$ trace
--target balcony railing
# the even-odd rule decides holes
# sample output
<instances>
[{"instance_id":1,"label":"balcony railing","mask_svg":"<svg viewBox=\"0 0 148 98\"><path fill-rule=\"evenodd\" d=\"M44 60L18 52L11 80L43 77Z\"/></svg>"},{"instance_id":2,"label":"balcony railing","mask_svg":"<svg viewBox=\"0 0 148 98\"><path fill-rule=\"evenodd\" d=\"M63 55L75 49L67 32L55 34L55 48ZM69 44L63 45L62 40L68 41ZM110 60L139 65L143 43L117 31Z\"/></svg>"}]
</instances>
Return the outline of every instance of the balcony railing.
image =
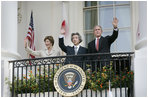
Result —
<instances>
[{"instance_id":1,"label":"balcony railing","mask_svg":"<svg viewBox=\"0 0 148 98\"><path fill-rule=\"evenodd\" d=\"M49 57L43 58L27 59L10 61L10 64L11 62L13 66L12 77L12 84L10 84L10 88L13 97L16 96L25 97L29 96L36 97L51 97L57 97L61 96L55 89L53 83L53 79L54 75L59 68L67 64L75 64L81 67L84 71L86 75L86 83L84 89L80 94L76 95L77 96L85 97L100 96L100 97L105 96L110 96L110 92L112 92L112 95L116 97L121 96L129 97L134 96L133 93L133 73L131 70L131 59L134 53L132 52L124 53L109 53L95 54L75 55L63 56ZM109 87L111 88L109 92Z\"/></svg>"}]
</instances>

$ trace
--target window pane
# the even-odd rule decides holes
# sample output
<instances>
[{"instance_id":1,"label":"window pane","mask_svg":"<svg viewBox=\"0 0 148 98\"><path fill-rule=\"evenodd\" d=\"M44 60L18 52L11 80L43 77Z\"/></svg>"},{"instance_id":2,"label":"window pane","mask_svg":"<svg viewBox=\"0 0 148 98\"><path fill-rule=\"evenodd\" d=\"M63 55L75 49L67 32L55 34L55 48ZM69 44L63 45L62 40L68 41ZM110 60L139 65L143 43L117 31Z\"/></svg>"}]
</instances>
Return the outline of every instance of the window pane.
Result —
<instances>
[{"instance_id":1,"label":"window pane","mask_svg":"<svg viewBox=\"0 0 148 98\"><path fill-rule=\"evenodd\" d=\"M113 13L113 8L100 8L100 12L99 10L100 14L99 19L100 17L99 21L99 25L101 25L103 29L112 28L113 26L112 27Z\"/></svg>"},{"instance_id":2,"label":"window pane","mask_svg":"<svg viewBox=\"0 0 148 98\"><path fill-rule=\"evenodd\" d=\"M85 10L84 14L85 16L85 30L89 30L93 29L94 26L97 25L97 10L95 9L91 10Z\"/></svg>"},{"instance_id":3,"label":"window pane","mask_svg":"<svg viewBox=\"0 0 148 98\"><path fill-rule=\"evenodd\" d=\"M92 33L88 33L88 35L87 33L85 37L86 41L86 47L87 45L90 41L94 40L94 34Z\"/></svg>"},{"instance_id":4,"label":"window pane","mask_svg":"<svg viewBox=\"0 0 148 98\"><path fill-rule=\"evenodd\" d=\"M131 37L132 39L130 30L119 30L118 37L113 43L112 42L111 49L110 48L111 52L131 52L132 51L132 47L131 49L132 45L132 44L131 40L132 42ZM108 36L112 35L113 31L107 31L109 32L104 32L103 31L102 36L105 36L103 37L110 35Z\"/></svg>"},{"instance_id":5,"label":"window pane","mask_svg":"<svg viewBox=\"0 0 148 98\"><path fill-rule=\"evenodd\" d=\"M101 1L100 0L99 5L113 5L113 1Z\"/></svg>"},{"instance_id":6,"label":"window pane","mask_svg":"<svg viewBox=\"0 0 148 98\"><path fill-rule=\"evenodd\" d=\"M85 7L93 6L97 6L97 1L85 1Z\"/></svg>"},{"instance_id":7,"label":"window pane","mask_svg":"<svg viewBox=\"0 0 148 98\"><path fill-rule=\"evenodd\" d=\"M92 1L91 4L91 6L97 6L97 1Z\"/></svg>"},{"instance_id":8,"label":"window pane","mask_svg":"<svg viewBox=\"0 0 148 98\"><path fill-rule=\"evenodd\" d=\"M130 11L130 7L128 6L121 6L123 7L119 6L121 7L116 7L116 16L118 19L119 20L118 27L130 27L131 26L131 22L130 19L131 21L130 16L131 18L130 14L131 12Z\"/></svg>"},{"instance_id":9,"label":"window pane","mask_svg":"<svg viewBox=\"0 0 148 98\"><path fill-rule=\"evenodd\" d=\"M111 48L111 52L131 52L132 50L132 42L131 31L129 30L123 30L121 31L120 29L118 36L118 37L112 45Z\"/></svg>"},{"instance_id":10,"label":"window pane","mask_svg":"<svg viewBox=\"0 0 148 98\"><path fill-rule=\"evenodd\" d=\"M85 1L85 7L87 7L91 6L91 1Z\"/></svg>"},{"instance_id":11,"label":"window pane","mask_svg":"<svg viewBox=\"0 0 148 98\"><path fill-rule=\"evenodd\" d=\"M130 1L116 1L115 4L130 4Z\"/></svg>"},{"instance_id":12,"label":"window pane","mask_svg":"<svg viewBox=\"0 0 148 98\"><path fill-rule=\"evenodd\" d=\"M109 35L112 35L113 31L111 31L105 32L107 31L104 32L103 30L102 35L104 37L105 37Z\"/></svg>"}]
</instances>

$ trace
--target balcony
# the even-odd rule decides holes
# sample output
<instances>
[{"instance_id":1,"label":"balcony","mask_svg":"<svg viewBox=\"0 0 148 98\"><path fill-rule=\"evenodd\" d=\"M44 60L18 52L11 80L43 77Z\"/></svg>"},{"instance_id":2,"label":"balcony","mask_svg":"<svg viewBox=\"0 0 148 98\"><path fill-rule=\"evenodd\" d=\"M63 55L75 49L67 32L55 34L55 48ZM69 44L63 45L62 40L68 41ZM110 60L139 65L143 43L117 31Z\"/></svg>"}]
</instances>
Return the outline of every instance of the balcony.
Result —
<instances>
[{"instance_id":1,"label":"balcony","mask_svg":"<svg viewBox=\"0 0 148 98\"><path fill-rule=\"evenodd\" d=\"M11 92L12 92L12 97L58 97L62 96L55 90L53 80L54 76L58 69L67 64L73 64L77 65L82 68L85 73L86 77L86 83L84 89L75 97L106 97L110 96L119 97L132 97L134 96L133 91L133 81L134 83L133 75L134 75L132 70L131 69L131 59L134 53L133 52L123 53L106 53L96 54L74 55L64 56L50 57L42 58L28 59L9 61L9 63L13 66L12 69L12 82L9 83Z\"/></svg>"}]
</instances>

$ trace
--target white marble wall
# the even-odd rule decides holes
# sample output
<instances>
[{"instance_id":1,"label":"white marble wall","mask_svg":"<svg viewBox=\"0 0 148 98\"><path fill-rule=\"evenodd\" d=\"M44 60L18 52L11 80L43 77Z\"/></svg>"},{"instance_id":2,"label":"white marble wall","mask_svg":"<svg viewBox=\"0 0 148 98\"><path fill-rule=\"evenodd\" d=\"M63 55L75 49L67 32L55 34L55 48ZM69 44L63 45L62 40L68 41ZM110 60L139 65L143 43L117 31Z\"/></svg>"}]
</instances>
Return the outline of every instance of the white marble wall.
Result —
<instances>
[{"instance_id":1,"label":"white marble wall","mask_svg":"<svg viewBox=\"0 0 148 98\"><path fill-rule=\"evenodd\" d=\"M17 36L17 2L15 1L10 2L9 0L9 2L5 1L2 1L1 6L1 12L2 10L1 19L1 27L2 25L1 32L1 37L2 35L1 40L1 96L6 97L11 96L10 89L8 85L7 85L5 80L6 76L9 80L11 80L12 72L12 65L10 65L8 61L12 60L19 59L21 58L17 51L17 41L18 43Z\"/></svg>"},{"instance_id":2,"label":"white marble wall","mask_svg":"<svg viewBox=\"0 0 148 98\"><path fill-rule=\"evenodd\" d=\"M138 13L139 19L138 17L137 21L139 24L139 28L138 32L136 32L136 35L135 50L134 67L134 93L136 97L146 97L147 95L147 2L145 1L140 2L142 1L138 2L137 2L139 10L138 8ZM134 29L138 29L138 25L137 23L137 28ZM137 33L140 33L139 36Z\"/></svg>"}]
</instances>

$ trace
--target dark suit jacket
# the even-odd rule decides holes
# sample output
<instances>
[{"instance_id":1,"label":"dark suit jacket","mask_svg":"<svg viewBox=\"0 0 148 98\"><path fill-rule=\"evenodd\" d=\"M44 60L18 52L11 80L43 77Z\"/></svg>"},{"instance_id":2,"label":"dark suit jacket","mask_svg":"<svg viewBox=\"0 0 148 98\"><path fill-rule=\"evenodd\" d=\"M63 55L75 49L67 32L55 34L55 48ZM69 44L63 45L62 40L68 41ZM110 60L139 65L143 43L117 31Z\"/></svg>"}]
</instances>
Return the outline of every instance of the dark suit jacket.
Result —
<instances>
[{"instance_id":1,"label":"dark suit jacket","mask_svg":"<svg viewBox=\"0 0 148 98\"><path fill-rule=\"evenodd\" d=\"M116 39L118 36L118 31L116 31L114 30L112 35L111 36L107 36L105 37L101 36L99 40L99 51L96 50L95 43L95 39L89 43L88 44L88 53L110 53L110 49L111 45Z\"/></svg>"},{"instance_id":2,"label":"dark suit jacket","mask_svg":"<svg viewBox=\"0 0 148 98\"><path fill-rule=\"evenodd\" d=\"M64 42L64 38L59 38L59 46L63 52L64 51L66 54L67 55L75 55L74 46L73 47L69 46L65 46ZM85 58L83 57L68 57L67 59L66 57L65 64L70 64L68 63L72 64L75 64L81 67L82 67L82 64ZM81 46L80 45L77 55L82 54L86 54L87 53L87 49Z\"/></svg>"},{"instance_id":3,"label":"dark suit jacket","mask_svg":"<svg viewBox=\"0 0 148 98\"><path fill-rule=\"evenodd\" d=\"M89 43L88 44L88 53L110 53L110 48L112 43L117 39L118 35L118 31L113 30L113 34L111 36L107 36L105 37L101 36L99 40L99 49L97 52L95 44L95 39ZM91 60L97 60L108 59L111 57L109 56L105 56L101 55L103 56L95 56L88 58Z\"/></svg>"}]
</instances>

